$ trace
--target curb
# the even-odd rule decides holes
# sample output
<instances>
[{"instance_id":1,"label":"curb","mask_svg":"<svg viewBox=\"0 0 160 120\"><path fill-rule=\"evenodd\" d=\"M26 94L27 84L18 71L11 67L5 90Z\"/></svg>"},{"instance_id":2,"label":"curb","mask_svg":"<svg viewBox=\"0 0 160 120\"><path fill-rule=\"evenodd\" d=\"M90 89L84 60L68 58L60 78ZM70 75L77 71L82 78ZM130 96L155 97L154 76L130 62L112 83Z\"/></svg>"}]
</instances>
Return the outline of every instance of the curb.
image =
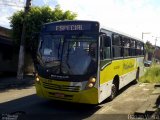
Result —
<instances>
[{"instance_id":1,"label":"curb","mask_svg":"<svg viewBox=\"0 0 160 120\"><path fill-rule=\"evenodd\" d=\"M24 79L20 80L19 80L15 77L11 77L9 78L5 78L0 80L0 91L3 90L14 88L17 88L30 86L34 85L34 77L25 77Z\"/></svg>"}]
</instances>

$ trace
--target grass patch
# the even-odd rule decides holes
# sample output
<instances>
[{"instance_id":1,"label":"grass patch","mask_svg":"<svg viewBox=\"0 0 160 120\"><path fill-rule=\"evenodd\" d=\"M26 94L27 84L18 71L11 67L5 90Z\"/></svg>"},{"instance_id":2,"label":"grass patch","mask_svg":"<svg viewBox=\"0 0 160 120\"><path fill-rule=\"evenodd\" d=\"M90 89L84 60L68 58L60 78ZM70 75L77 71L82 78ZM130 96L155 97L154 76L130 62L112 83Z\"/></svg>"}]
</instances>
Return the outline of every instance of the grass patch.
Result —
<instances>
[{"instance_id":1,"label":"grass patch","mask_svg":"<svg viewBox=\"0 0 160 120\"><path fill-rule=\"evenodd\" d=\"M158 66L152 66L154 67L147 68L147 70L144 75L144 77L143 75L140 79L140 82L147 83L160 83L160 67Z\"/></svg>"}]
</instances>

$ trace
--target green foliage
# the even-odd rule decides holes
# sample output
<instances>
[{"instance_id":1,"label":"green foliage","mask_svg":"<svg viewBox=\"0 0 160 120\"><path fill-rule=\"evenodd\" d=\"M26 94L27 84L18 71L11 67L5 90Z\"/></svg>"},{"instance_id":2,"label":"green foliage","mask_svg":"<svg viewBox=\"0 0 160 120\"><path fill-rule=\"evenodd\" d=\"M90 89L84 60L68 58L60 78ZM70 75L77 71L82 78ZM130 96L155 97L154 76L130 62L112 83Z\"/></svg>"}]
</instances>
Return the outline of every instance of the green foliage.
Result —
<instances>
[{"instance_id":1,"label":"green foliage","mask_svg":"<svg viewBox=\"0 0 160 120\"><path fill-rule=\"evenodd\" d=\"M150 53L148 52L153 53L154 49L154 47L148 40L145 45L145 49L147 53Z\"/></svg>"},{"instance_id":2,"label":"green foliage","mask_svg":"<svg viewBox=\"0 0 160 120\"><path fill-rule=\"evenodd\" d=\"M64 11L59 7L61 6L56 6L55 9L52 10L49 6L45 6L41 7L31 7L30 11L29 12L25 18L24 17L24 11L19 11L17 12L10 18L11 22L11 27L13 31L12 32L12 36L15 41L18 47L20 44L20 42L22 30L23 22L25 22L26 26L26 35L25 33L26 46L27 50L28 50L31 43L32 35L35 33L39 33L43 24L45 23L52 22L60 20L74 20L76 18L77 14L74 13L68 10L69 11Z\"/></svg>"},{"instance_id":3,"label":"green foliage","mask_svg":"<svg viewBox=\"0 0 160 120\"><path fill-rule=\"evenodd\" d=\"M153 67L155 66L149 68L148 67L146 72L145 72L144 76L140 78L140 82L149 83L159 83L160 81L160 67L158 66Z\"/></svg>"}]
</instances>

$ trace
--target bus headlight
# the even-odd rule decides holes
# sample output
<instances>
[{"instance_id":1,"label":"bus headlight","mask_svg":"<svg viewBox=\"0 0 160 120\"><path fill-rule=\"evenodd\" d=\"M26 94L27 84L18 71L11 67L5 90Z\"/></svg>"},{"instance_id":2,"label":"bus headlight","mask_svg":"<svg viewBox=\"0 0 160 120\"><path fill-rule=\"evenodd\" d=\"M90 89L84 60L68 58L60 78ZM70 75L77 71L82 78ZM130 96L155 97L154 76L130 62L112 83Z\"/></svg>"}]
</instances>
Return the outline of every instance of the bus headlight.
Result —
<instances>
[{"instance_id":1,"label":"bus headlight","mask_svg":"<svg viewBox=\"0 0 160 120\"><path fill-rule=\"evenodd\" d=\"M91 77L88 82L86 86L86 89L92 88L95 84L96 82L96 78L95 77Z\"/></svg>"},{"instance_id":2,"label":"bus headlight","mask_svg":"<svg viewBox=\"0 0 160 120\"><path fill-rule=\"evenodd\" d=\"M96 78L92 77L90 80L91 83L95 83L96 82Z\"/></svg>"},{"instance_id":3,"label":"bus headlight","mask_svg":"<svg viewBox=\"0 0 160 120\"><path fill-rule=\"evenodd\" d=\"M89 88L93 87L93 83L89 83L88 86Z\"/></svg>"},{"instance_id":4,"label":"bus headlight","mask_svg":"<svg viewBox=\"0 0 160 120\"><path fill-rule=\"evenodd\" d=\"M38 74L39 73L35 73L35 78L36 82L39 82L40 80Z\"/></svg>"},{"instance_id":5,"label":"bus headlight","mask_svg":"<svg viewBox=\"0 0 160 120\"><path fill-rule=\"evenodd\" d=\"M36 77L36 81L39 82L39 77Z\"/></svg>"}]
</instances>

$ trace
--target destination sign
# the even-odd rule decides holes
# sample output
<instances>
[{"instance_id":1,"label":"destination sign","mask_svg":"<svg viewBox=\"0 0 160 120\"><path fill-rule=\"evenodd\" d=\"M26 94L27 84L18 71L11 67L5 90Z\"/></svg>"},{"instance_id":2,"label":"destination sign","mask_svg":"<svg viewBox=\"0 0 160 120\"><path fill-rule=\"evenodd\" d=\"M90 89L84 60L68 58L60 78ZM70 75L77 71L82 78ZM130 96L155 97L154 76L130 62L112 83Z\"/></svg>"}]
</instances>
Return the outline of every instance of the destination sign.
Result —
<instances>
[{"instance_id":1,"label":"destination sign","mask_svg":"<svg viewBox=\"0 0 160 120\"><path fill-rule=\"evenodd\" d=\"M43 29L44 32L50 32L48 31L52 32L50 31L54 32L53 31L59 32L70 31L98 31L99 27L100 26L96 23L82 22L62 22L62 23L60 22L58 23L54 23L46 24Z\"/></svg>"},{"instance_id":2,"label":"destination sign","mask_svg":"<svg viewBox=\"0 0 160 120\"><path fill-rule=\"evenodd\" d=\"M83 30L83 25L59 25L57 26L56 27L56 31L70 31L79 30Z\"/></svg>"}]
</instances>

